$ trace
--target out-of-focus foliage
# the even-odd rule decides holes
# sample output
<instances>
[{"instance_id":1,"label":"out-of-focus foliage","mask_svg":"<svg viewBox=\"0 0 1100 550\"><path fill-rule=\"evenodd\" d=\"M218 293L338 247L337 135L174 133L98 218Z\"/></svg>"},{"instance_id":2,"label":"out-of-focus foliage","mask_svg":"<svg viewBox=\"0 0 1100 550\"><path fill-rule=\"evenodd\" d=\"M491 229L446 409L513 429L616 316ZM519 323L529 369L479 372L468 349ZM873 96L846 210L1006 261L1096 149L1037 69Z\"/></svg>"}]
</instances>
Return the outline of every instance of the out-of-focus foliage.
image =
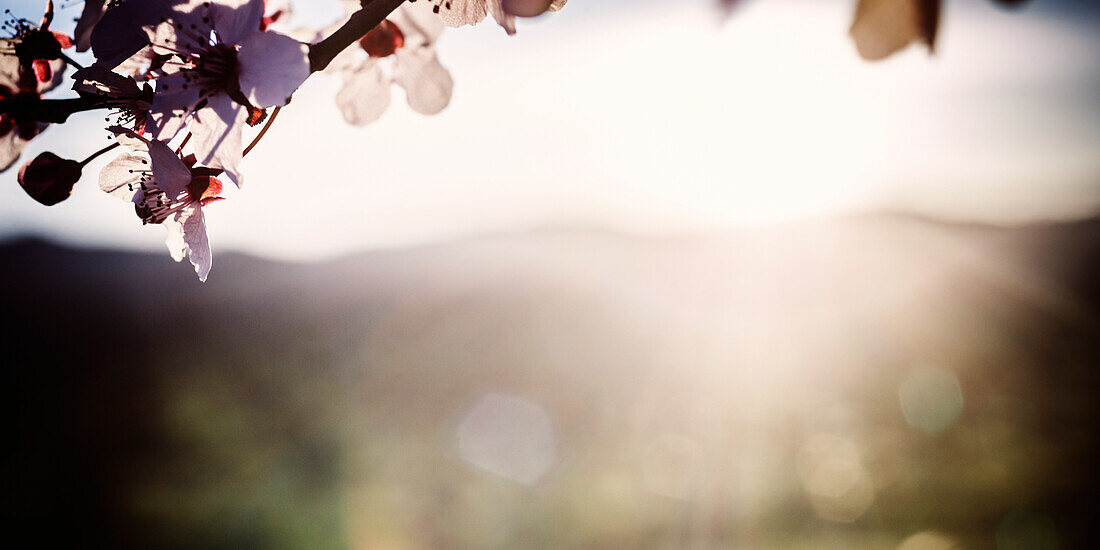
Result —
<instances>
[{"instance_id":1,"label":"out-of-focus foliage","mask_svg":"<svg viewBox=\"0 0 1100 550\"><path fill-rule=\"evenodd\" d=\"M869 60L878 60L886 57L915 41L923 42L930 51L934 49L941 8L941 0L859 0L850 32L860 56Z\"/></svg>"},{"instance_id":2,"label":"out-of-focus foliage","mask_svg":"<svg viewBox=\"0 0 1100 550\"><path fill-rule=\"evenodd\" d=\"M881 60L899 51L914 42L920 42L927 46L930 52L934 51L944 0L858 0L850 33L860 56L868 60ZM1025 4L1028 0L991 0L997 4L1007 7L1014 8ZM732 0L723 0L727 6Z\"/></svg>"},{"instance_id":3,"label":"out-of-focus foliage","mask_svg":"<svg viewBox=\"0 0 1100 550\"><path fill-rule=\"evenodd\" d=\"M1095 285L1100 227L1096 222L1009 230L942 225L905 218L865 217L708 237L647 239L584 231L549 231L371 254L321 265L283 265L226 254L218 278L203 285L154 256L60 249L31 240L0 248L0 303L11 322L0 338L5 357L1 419L16 448L3 457L3 527L8 536L51 546L133 548L904 548L1082 548L1091 542L1094 521L1100 295Z\"/></svg>"}]
</instances>

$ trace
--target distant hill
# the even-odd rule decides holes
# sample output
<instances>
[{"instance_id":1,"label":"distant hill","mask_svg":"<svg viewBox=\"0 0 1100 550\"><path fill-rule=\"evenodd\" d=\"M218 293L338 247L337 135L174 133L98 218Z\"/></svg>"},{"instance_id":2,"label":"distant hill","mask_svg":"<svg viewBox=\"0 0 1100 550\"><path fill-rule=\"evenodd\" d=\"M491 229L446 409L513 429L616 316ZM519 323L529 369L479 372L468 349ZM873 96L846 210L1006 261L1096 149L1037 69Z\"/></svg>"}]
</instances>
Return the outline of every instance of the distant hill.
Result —
<instances>
[{"instance_id":1,"label":"distant hill","mask_svg":"<svg viewBox=\"0 0 1100 550\"><path fill-rule=\"evenodd\" d=\"M40 540L43 547L182 548L541 548L828 547L893 548L915 532L936 531L969 548L1088 546L1094 519L1100 312L1100 220L1010 228L943 223L883 213L710 235L643 237L598 230L550 229L367 253L316 264L283 263L219 253L207 284L165 255L71 248L31 238L0 245L0 304L4 313L1 424L13 444L3 458L2 526L13 540ZM465 432L478 403L515 403L546 413L553 428L554 446L537 451L523 437L523 415L500 414L477 456ZM538 480L508 476L522 466ZM487 466L483 455L508 459Z\"/></svg>"}]
</instances>

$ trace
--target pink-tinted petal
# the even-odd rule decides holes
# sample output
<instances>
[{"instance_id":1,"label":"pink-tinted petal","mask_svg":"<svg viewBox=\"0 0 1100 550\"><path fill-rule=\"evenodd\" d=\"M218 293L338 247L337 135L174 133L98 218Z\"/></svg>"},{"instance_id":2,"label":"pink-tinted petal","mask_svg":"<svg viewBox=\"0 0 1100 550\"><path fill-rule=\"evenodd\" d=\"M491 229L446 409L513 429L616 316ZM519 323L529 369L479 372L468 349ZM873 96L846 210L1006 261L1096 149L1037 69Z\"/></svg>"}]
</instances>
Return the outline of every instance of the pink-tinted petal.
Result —
<instances>
[{"instance_id":1,"label":"pink-tinted petal","mask_svg":"<svg viewBox=\"0 0 1100 550\"><path fill-rule=\"evenodd\" d=\"M375 60L369 59L363 61L358 69L347 73L344 86L337 95L336 102L344 118L348 123L358 126L362 126L375 121L385 112L391 101L390 80L386 78Z\"/></svg>"},{"instance_id":2,"label":"pink-tinted petal","mask_svg":"<svg viewBox=\"0 0 1100 550\"><path fill-rule=\"evenodd\" d=\"M291 95L310 74L307 45L277 32L267 32L254 32L245 38L238 53L238 61L240 69L239 80L241 90L254 106L264 108L279 105L285 105Z\"/></svg>"},{"instance_id":3,"label":"pink-tinted petal","mask_svg":"<svg viewBox=\"0 0 1100 550\"><path fill-rule=\"evenodd\" d=\"M411 108L420 113L430 115L442 111L449 103L453 87L453 80L447 69L442 66L435 53L434 48L425 47L409 50L403 50L398 53L393 69L395 82L406 90L408 102Z\"/></svg>"}]
</instances>

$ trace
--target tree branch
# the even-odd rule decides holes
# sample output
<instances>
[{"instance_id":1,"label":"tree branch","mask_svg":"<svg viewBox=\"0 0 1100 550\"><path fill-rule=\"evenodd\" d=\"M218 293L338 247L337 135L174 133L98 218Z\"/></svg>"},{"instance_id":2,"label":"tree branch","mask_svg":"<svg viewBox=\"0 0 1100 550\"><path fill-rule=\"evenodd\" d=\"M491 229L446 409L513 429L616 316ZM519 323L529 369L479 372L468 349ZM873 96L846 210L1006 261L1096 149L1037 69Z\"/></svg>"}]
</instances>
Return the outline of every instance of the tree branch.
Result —
<instances>
[{"instance_id":1,"label":"tree branch","mask_svg":"<svg viewBox=\"0 0 1100 550\"><path fill-rule=\"evenodd\" d=\"M351 15L347 22L329 36L310 47L309 56L311 71L316 72L324 69L341 52L379 24L391 13L399 7L405 0L361 0L363 8ZM0 114L9 113L18 115L43 122L62 123L73 113L100 108L110 107L111 102L105 98L85 97L66 99L47 99L14 97L0 100Z\"/></svg>"},{"instance_id":2,"label":"tree branch","mask_svg":"<svg viewBox=\"0 0 1100 550\"><path fill-rule=\"evenodd\" d=\"M63 123L73 113L108 107L110 103L99 98L85 97L66 99L42 99L35 97L14 97L0 100L0 114L12 114L42 122Z\"/></svg>"},{"instance_id":3,"label":"tree branch","mask_svg":"<svg viewBox=\"0 0 1100 550\"><path fill-rule=\"evenodd\" d=\"M324 70L337 55L380 23L391 13L399 7L405 0L362 0L362 8L351 16L349 20L331 35L310 47L309 57L312 72Z\"/></svg>"}]
</instances>

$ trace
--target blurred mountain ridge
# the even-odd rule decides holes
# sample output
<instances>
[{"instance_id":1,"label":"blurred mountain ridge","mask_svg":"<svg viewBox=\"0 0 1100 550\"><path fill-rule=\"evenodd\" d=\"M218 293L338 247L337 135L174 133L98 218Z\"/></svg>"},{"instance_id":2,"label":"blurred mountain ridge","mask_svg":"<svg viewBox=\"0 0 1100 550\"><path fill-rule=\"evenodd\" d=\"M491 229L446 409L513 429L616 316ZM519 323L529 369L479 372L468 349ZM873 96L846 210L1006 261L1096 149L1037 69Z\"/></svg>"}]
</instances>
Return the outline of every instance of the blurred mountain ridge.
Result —
<instances>
[{"instance_id":1,"label":"blurred mountain ridge","mask_svg":"<svg viewBox=\"0 0 1100 550\"><path fill-rule=\"evenodd\" d=\"M1010 228L951 224L885 213L699 235L648 237L587 228L549 228L366 253L310 264L276 262L238 254L217 254L209 282L199 284L190 268L161 254L73 248L31 238L0 245L0 303L10 322L0 334L0 423L15 445L0 461L7 490L0 502L0 524L14 537L32 537L51 547L96 544L116 548L684 548L894 548L911 534L934 530L968 548L1021 547L1088 547L1094 521L1100 344L1100 220ZM493 438L504 464L551 464L520 482L467 459L458 433L478 403L497 394L546 415L553 430L552 456ZM916 421L904 388L929 382L918 401Z\"/></svg>"}]
</instances>

